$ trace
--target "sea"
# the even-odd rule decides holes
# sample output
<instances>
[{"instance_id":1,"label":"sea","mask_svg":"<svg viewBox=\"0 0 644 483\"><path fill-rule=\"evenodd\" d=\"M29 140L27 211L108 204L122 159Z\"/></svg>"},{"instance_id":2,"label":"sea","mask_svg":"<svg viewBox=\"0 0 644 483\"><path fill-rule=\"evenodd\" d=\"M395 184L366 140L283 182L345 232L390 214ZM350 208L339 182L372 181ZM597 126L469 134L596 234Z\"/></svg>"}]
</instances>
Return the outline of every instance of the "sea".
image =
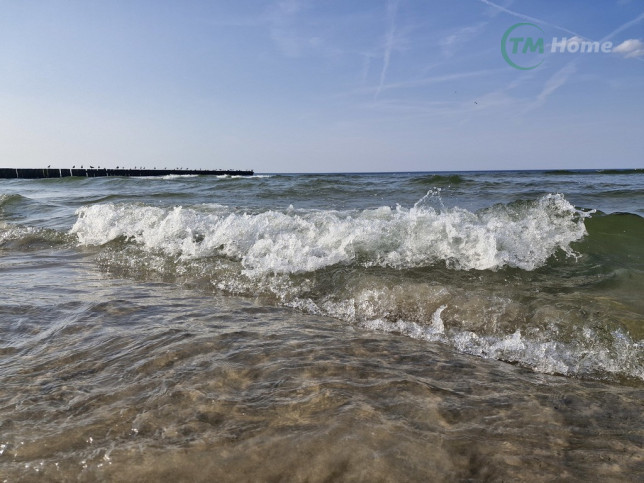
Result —
<instances>
[{"instance_id":1,"label":"sea","mask_svg":"<svg viewBox=\"0 0 644 483\"><path fill-rule=\"evenodd\" d=\"M590 170L427 173L259 174L252 176L180 176L0 180L0 481L186 481L385 481L644 481L644 170Z\"/></svg>"}]
</instances>

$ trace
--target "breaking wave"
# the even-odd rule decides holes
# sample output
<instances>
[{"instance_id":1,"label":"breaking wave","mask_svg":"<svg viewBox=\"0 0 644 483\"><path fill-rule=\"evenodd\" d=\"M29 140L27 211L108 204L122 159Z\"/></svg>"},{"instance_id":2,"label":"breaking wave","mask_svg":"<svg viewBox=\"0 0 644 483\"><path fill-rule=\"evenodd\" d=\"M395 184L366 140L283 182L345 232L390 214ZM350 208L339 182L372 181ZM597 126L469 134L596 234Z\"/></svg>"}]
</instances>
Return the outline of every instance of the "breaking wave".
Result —
<instances>
[{"instance_id":1,"label":"breaking wave","mask_svg":"<svg viewBox=\"0 0 644 483\"><path fill-rule=\"evenodd\" d=\"M644 378L644 347L629 335L635 313L606 300L570 290L569 279L577 277L573 286L597 283L597 274L581 270L566 271L581 259L603 256L597 245L589 244L586 223L598 234L615 221L591 218L592 212L577 209L560 194L549 194L535 200L499 204L474 212L459 208L443 208L435 192L429 193L409 209L401 206L359 210L297 210L247 212L215 204L168 208L129 203L107 203L81 207L71 231L81 245L98 249L98 261L105 269L149 279L156 276L186 284L206 282L211 288L235 294L273 298L275 303L311 313L328 315L368 329L399 333L412 337L444 343L460 351L520 364L541 372L590 377Z\"/></svg>"},{"instance_id":2,"label":"breaking wave","mask_svg":"<svg viewBox=\"0 0 644 483\"><path fill-rule=\"evenodd\" d=\"M71 231L83 245L102 245L119 238L134 242L147 249L185 258L199 258L221 255L241 260L246 275L259 276L264 274L309 272L337 264L358 264L365 267L377 266L401 269L428 266L442 261L450 268L462 270L479 270L496 269L506 266L529 270L538 268L560 249L572 257L571 243L580 239L587 233L583 219L589 214L577 210L560 195L547 195L536 201L500 205L475 213L458 208L439 211L422 205L423 199L411 209L383 207L376 209L351 212L327 211L269 211L254 214L227 212L225 207L205 207L201 210L178 207L172 209L124 204L101 204L84 207L78 211L78 219Z\"/></svg>"}]
</instances>

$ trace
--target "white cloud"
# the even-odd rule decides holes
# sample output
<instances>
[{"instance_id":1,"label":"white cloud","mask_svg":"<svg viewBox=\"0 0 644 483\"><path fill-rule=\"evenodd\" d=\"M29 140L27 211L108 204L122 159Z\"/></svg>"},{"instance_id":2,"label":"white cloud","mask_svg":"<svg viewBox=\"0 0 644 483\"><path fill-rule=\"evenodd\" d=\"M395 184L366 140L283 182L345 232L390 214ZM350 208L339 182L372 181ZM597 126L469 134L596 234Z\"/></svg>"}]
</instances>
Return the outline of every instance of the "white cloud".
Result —
<instances>
[{"instance_id":1,"label":"white cloud","mask_svg":"<svg viewBox=\"0 0 644 483\"><path fill-rule=\"evenodd\" d=\"M624 57L629 58L644 56L644 44L641 40L637 39L628 39L612 49L613 52L618 53L624 55Z\"/></svg>"},{"instance_id":2,"label":"white cloud","mask_svg":"<svg viewBox=\"0 0 644 483\"><path fill-rule=\"evenodd\" d=\"M575 61L571 61L559 70L547 80L542 90L530 107L530 109L542 106L546 101L548 97L561 87L566 84L569 78L577 72L577 69Z\"/></svg>"},{"instance_id":3,"label":"white cloud","mask_svg":"<svg viewBox=\"0 0 644 483\"><path fill-rule=\"evenodd\" d=\"M375 99L380 92L401 89L415 88L417 87L439 83L452 81L465 78L484 76L505 71L508 69L502 68L489 69L434 76L391 83L386 83L381 86L357 89L350 92L353 94L369 94L375 92Z\"/></svg>"}]
</instances>

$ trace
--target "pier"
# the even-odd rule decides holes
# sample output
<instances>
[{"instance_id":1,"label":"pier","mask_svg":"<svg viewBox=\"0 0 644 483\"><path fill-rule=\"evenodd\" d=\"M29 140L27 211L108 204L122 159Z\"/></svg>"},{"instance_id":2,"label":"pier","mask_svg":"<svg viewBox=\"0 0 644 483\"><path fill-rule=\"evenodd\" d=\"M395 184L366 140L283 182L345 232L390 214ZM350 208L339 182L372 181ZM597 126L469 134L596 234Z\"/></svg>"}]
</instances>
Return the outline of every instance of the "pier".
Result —
<instances>
[{"instance_id":1,"label":"pier","mask_svg":"<svg viewBox=\"0 0 644 483\"><path fill-rule=\"evenodd\" d=\"M220 176L224 175L239 176L253 176L254 170L205 170L183 169L120 169L98 168L50 168L38 169L16 168L0 168L0 179L34 179L76 177L147 177L175 175L211 175Z\"/></svg>"}]
</instances>

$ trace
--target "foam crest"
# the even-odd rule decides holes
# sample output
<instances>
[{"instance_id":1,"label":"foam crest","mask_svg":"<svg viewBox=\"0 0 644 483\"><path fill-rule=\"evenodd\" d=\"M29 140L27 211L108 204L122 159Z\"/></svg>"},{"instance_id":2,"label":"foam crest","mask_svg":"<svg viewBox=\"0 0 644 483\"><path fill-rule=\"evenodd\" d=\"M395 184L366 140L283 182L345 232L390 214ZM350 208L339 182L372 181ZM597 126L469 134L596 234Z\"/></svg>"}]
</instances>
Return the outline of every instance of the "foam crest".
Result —
<instances>
[{"instance_id":1,"label":"foam crest","mask_svg":"<svg viewBox=\"0 0 644 483\"><path fill-rule=\"evenodd\" d=\"M101 245L119 238L135 242L148 249L186 258L197 258L221 255L240 259L246 276L255 277L283 273L311 272L337 264L356 264L401 269L429 266L442 261L450 268L462 270L496 269L507 266L531 270L543 265L559 248L570 255L574 254L569 244L585 236L584 214L578 211L560 195L548 195L536 201L510 205L500 205L475 213L459 208L438 211L418 203L410 209L385 207L359 211L301 211L290 209L285 212L269 211L253 214L233 212L215 213L189 208L176 207L172 209L126 204L106 204L87 206L77 211L78 219L71 230L82 245Z\"/></svg>"},{"instance_id":2,"label":"foam crest","mask_svg":"<svg viewBox=\"0 0 644 483\"><path fill-rule=\"evenodd\" d=\"M223 175L216 175L216 178L221 179L241 179L262 178L269 178L273 176L274 175L270 175L262 174L264 175L256 174L250 176L244 175L233 175L225 174Z\"/></svg>"},{"instance_id":3,"label":"foam crest","mask_svg":"<svg viewBox=\"0 0 644 483\"><path fill-rule=\"evenodd\" d=\"M161 179L166 180L184 179L187 178L196 178L200 175L192 174L169 174L171 175L166 175L161 177Z\"/></svg>"}]
</instances>

